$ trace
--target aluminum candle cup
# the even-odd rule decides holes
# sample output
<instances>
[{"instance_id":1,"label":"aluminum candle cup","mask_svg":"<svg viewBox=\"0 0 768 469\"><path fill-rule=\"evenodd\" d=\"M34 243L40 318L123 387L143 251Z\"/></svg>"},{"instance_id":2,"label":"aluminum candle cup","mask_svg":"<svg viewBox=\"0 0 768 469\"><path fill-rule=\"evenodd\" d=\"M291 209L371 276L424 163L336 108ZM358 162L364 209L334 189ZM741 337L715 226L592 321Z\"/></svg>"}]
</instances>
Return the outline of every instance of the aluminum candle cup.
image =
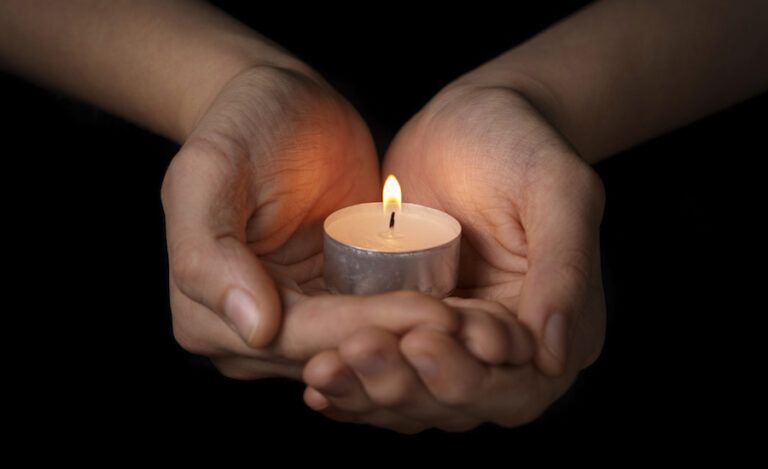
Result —
<instances>
[{"instance_id":1,"label":"aluminum candle cup","mask_svg":"<svg viewBox=\"0 0 768 469\"><path fill-rule=\"evenodd\" d=\"M324 224L324 278L328 289L334 293L353 294L372 294L396 290L416 290L441 298L449 296L456 286L458 272L461 226L455 218L439 210L415 204L403 203L392 219L385 212L382 203L366 203L343 208L329 215Z\"/></svg>"}]
</instances>

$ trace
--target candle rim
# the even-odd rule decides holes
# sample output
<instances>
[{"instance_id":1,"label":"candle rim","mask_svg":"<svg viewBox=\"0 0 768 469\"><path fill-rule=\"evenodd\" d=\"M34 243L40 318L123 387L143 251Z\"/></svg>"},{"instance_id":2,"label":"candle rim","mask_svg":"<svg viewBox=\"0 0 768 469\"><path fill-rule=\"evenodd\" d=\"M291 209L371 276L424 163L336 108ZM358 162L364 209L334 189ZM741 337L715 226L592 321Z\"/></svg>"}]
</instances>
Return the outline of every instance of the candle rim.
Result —
<instances>
[{"instance_id":1,"label":"candle rim","mask_svg":"<svg viewBox=\"0 0 768 469\"><path fill-rule=\"evenodd\" d=\"M360 251L378 255L396 256L400 255L405 256L411 256L436 250L448 247L460 240L462 232L462 227L458 220L447 212L424 205L412 203L402 203L402 209L409 207L419 209L423 209L438 216L446 217L456 230L455 236L443 243L423 249L416 249L404 251L385 251L369 248L362 247L347 243L337 239L328 232L329 222L336 221L332 218L341 212L347 210L351 210L360 206L383 206L383 202L369 202L365 203L356 204L341 208L328 215L324 221L323 226L324 236L328 239L342 246Z\"/></svg>"},{"instance_id":2,"label":"candle rim","mask_svg":"<svg viewBox=\"0 0 768 469\"><path fill-rule=\"evenodd\" d=\"M460 233L453 238L446 242L438 245L422 249L402 251L386 251L362 247L340 241L335 238L326 232L323 234L328 240L341 246L348 249L351 249L375 255L386 255L387 257L398 256L406 257L425 254L437 250L447 248L460 241Z\"/></svg>"}]
</instances>

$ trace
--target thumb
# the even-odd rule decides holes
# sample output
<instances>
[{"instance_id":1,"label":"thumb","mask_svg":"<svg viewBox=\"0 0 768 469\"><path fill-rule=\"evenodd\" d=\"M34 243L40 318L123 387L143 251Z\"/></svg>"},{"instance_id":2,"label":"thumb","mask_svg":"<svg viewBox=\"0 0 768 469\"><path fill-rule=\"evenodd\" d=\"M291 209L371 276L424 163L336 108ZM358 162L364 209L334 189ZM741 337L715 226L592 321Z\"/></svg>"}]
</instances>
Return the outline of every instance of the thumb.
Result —
<instances>
[{"instance_id":1,"label":"thumb","mask_svg":"<svg viewBox=\"0 0 768 469\"><path fill-rule=\"evenodd\" d=\"M528 212L527 228L529 268L522 288L519 309L519 317L533 332L537 339L535 358L536 365L546 375L557 377L565 373L572 354L575 349L572 345L574 332L580 325L595 287L594 282L600 282L599 249L599 225L602 215L604 195L598 178L596 190L583 191L585 186L552 188L544 193L545 200L534 204L535 210Z\"/></svg>"},{"instance_id":2,"label":"thumb","mask_svg":"<svg viewBox=\"0 0 768 469\"><path fill-rule=\"evenodd\" d=\"M257 348L265 346L274 339L281 321L280 299L274 282L266 269L245 242L245 227L248 217L246 200L237 200L247 196L248 191L234 189L238 186L247 187L247 177L237 174L234 165L223 161L224 156L193 153L184 149L174 159L163 183L162 196L165 213L170 272L173 282L183 294L219 315L250 347Z\"/></svg>"}]
</instances>

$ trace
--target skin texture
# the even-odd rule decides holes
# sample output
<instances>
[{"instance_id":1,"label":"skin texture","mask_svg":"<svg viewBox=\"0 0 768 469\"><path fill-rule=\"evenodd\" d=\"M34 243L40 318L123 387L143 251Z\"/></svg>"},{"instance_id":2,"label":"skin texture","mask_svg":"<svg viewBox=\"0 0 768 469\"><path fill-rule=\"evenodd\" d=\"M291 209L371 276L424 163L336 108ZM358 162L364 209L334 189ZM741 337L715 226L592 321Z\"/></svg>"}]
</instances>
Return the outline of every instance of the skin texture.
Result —
<instances>
[{"instance_id":1,"label":"skin texture","mask_svg":"<svg viewBox=\"0 0 768 469\"><path fill-rule=\"evenodd\" d=\"M199 122L169 168L162 188L170 262L171 309L176 340L188 351L209 357L226 376L242 379L282 376L299 379L304 362L316 352L336 346L360 328L377 327L397 335L417 326L455 333L484 346L476 356L498 361L510 358L522 363L531 356L531 344L523 328L512 319L504 323L481 317L473 322L460 319L463 313L413 293L401 292L380 296L329 296L322 283L322 221L337 208L380 198L378 168L370 136L358 114L326 84L291 70L263 66L246 70L226 85Z\"/></svg>"},{"instance_id":2,"label":"skin texture","mask_svg":"<svg viewBox=\"0 0 768 469\"><path fill-rule=\"evenodd\" d=\"M321 225L326 215L335 209L375 197L378 175L377 161L367 128L352 108L327 85L290 70L263 66L245 70L227 84L198 123L168 170L162 189L171 267L171 299L176 339L190 351L214 357L214 361L225 373L246 377L247 373L233 369L238 358L246 357L275 339L281 322L281 303L290 304L296 300L288 294L281 300L277 287L280 283L285 291L308 289L321 278L322 266ZM338 172L337 167L347 167L350 171Z\"/></svg>"},{"instance_id":3,"label":"skin texture","mask_svg":"<svg viewBox=\"0 0 768 469\"><path fill-rule=\"evenodd\" d=\"M594 163L634 145L765 91L768 87L768 63L765 59L765 50L768 45L768 2L760 0L699 0L694 5L685 0L603 0L592 4L523 43L461 77L458 82L487 87L508 87L519 91L541 112L587 162Z\"/></svg>"},{"instance_id":4,"label":"skin texture","mask_svg":"<svg viewBox=\"0 0 768 469\"><path fill-rule=\"evenodd\" d=\"M534 335L537 346L532 361L503 359L493 362L476 359L460 342L443 333L416 328L400 338L380 329L368 328L343 341L337 351L327 351L314 357L304 369L304 380L311 386L304 395L307 404L335 419L371 423L410 433L435 426L448 431L464 431L486 421L512 427L533 420L567 389L579 371L597 359L605 335L605 309L599 262L599 226L605 198L599 177L577 155L525 99L511 89L454 87L438 96L403 128L389 151L384 166L386 173L400 174L404 192L410 200L452 213L464 227L458 296L444 300L447 305L504 320L513 318Z\"/></svg>"},{"instance_id":5,"label":"skin texture","mask_svg":"<svg viewBox=\"0 0 768 469\"><path fill-rule=\"evenodd\" d=\"M597 358L604 339L604 307L600 278L597 233L604 197L599 183L582 162L593 163L651 137L768 89L768 63L762 58L768 39L768 3L757 1L725 2L701 1L692 9L689 1L600 1L454 81L403 128L388 153L383 173L395 172L402 181L407 199L447 210L461 221L467 239L463 246L461 296L485 300L484 308L497 303L531 330L537 342L533 365L514 368L477 363L446 337L412 330L398 344L380 331L346 341L339 349L316 356L305 368L305 402L337 420L364 422L412 433L431 427L462 431L486 420L509 427L530 421L566 390L578 372ZM362 357L386 352L393 357L374 375L364 373ZM405 362L415 365L421 352L436 358L432 373L405 373ZM350 378L343 394L338 392L340 377ZM418 407L434 410L436 403L443 408L425 415Z\"/></svg>"},{"instance_id":6,"label":"skin texture","mask_svg":"<svg viewBox=\"0 0 768 469\"><path fill-rule=\"evenodd\" d=\"M378 199L381 180L369 134L360 117L315 71L270 41L202 1L7 0L0 2L0 67L84 99L184 145L170 164L162 189L171 271L171 308L176 339L185 350L210 357L225 376L242 379L283 376L306 380L305 402L334 419L366 423L409 433L432 427L461 432L487 421L510 427L533 420L566 390L580 370L598 358L605 336L605 311L600 274L598 228L605 200L601 184L588 165L637 143L768 89L768 62L763 59L768 38L768 3L763 1L675 0L608 0L595 3L453 82L406 124L387 153L382 175L397 174L407 200L445 210L461 221L464 230L459 291L442 302L411 291L368 296L323 295L320 223L334 208Z\"/></svg>"}]
</instances>

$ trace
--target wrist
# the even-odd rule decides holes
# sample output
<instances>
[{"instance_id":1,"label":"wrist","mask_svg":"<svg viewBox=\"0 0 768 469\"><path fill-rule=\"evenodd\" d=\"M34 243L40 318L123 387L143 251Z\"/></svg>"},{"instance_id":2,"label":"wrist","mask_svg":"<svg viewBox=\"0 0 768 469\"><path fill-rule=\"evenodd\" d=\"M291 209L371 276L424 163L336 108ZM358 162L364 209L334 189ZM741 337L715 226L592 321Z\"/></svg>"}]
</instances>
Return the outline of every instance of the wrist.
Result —
<instances>
[{"instance_id":1,"label":"wrist","mask_svg":"<svg viewBox=\"0 0 768 469\"><path fill-rule=\"evenodd\" d=\"M521 98L535 110L537 114L569 144L583 161L590 165L598 162L607 156L595 149L595 142L584 139L579 126L574 126L572 112L567 108L556 87L533 66L529 67L521 60L513 61L508 57L503 57L478 68L460 77L448 85L436 96L439 100L450 99L455 96L484 90L504 90Z\"/></svg>"},{"instance_id":2,"label":"wrist","mask_svg":"<svg viewBox=\"0 0 768 469\"><path fill-rule=\"evenodd\" d=\"M223 89L237 77L243 74L261 69L272 76L276 70L303 75L313 80L321 82L322 78L312 69L297 59L277 51L265 55L263 49L257 58L247 53L218 54L217 59L212 63L208 63L197 73L190 74L191 78L182 85L180 92L181 96L175 121L175 129L173 138L180 143L184 142Z\"/></svg>"},{"instance_id":3,"label":"wrist","mask_svg":"<svg viewBox=\"0 0 768 469\"><path fill-rule=\"evenodd\" d=\"M572 170L574 178L583 181L585 187L596 187L600 193L601 183L590 166L590 162L579 153L541 109L540 102L524 91L530 88L486 80L468 80L463 78L443 88L423 110L422 120L430 126L432 122L454 122L454 129L483 129L478 138L492 138L489 142L492 148L499 146L499 139L509 139L516 151L504 153L510 164L506 167L513 171L520 171L515 165L521 163L528 168L528 162L536 160L538 167L562 167L564 163Z\"/></svg>"}]
</instances>

